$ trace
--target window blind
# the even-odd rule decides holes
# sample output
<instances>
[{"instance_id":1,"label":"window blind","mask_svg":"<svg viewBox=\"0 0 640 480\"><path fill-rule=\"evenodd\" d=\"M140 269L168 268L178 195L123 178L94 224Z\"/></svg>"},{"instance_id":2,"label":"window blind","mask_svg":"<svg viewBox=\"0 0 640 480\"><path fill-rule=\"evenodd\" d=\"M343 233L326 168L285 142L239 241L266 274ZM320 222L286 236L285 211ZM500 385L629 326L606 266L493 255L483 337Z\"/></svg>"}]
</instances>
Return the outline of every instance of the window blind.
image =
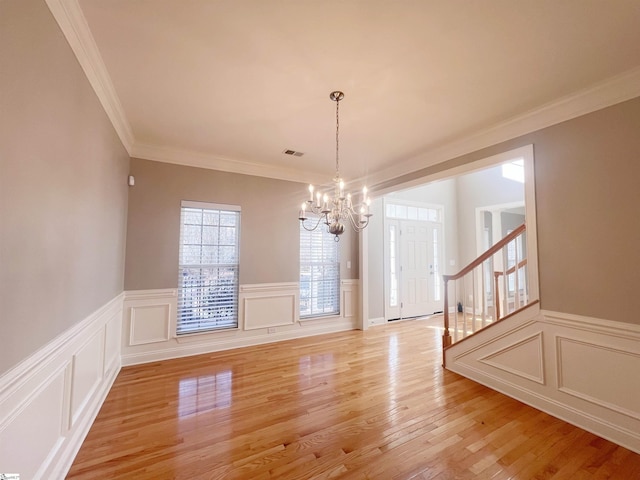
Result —
<instances>
[{"instance_id":1,"label":"window blind","mask_svg":"<svg viewBox=\"0 0 640 480\"><path fill-rule=\"evenodd\" d=\"M301 222L300 229L300 318L319 316L335 315L340 313L340 281L339 242L334 241L334 235L330 234L322 227L310 232L304 229Z\"/></svg>"},{"instance_id":2,"label":"window blind","mask_svg":"<svg viewBox=\"0 0 640 480\"><path fill-rule=\"evenodd\" d=\"M181 212L177 328L177 335L229 328L235 328L238 324L239 243L240 225L240 208L233 206L183 202Z\"/></svg>"}]
</instances>

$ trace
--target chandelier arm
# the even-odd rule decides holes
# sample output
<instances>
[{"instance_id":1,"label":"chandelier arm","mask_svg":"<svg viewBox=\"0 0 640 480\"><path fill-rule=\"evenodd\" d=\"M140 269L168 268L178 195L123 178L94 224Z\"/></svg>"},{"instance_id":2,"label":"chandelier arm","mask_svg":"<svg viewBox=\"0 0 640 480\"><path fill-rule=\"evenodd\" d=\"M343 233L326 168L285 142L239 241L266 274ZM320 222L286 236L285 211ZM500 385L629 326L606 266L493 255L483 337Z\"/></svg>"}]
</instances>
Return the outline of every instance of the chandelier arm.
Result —
<instances>
[{"instance_id":1,"label":"chandelier arm","mask_svg":"<svg viewBox=\"0 0 640 480\"><path fill-rule=\"evenodd\" d=\"M360 215L354 213L350 213L348 216L353 229L357 231L358 232L360 232L362 229L355 219L355 218Z\"/></svg>"},{"instance_id":2,"label":"chandelier arm","mask_svg":"<svg viewBox=\"0 0 640 480\"><path fill-rule=\"evenodd\" d=\"M306 231L313 231L317 229L320 224L320 223L323 218L323 216L319 216L317 221L313 227L311 228L307 228L306 224L305 226L305 221L308 220L310 219L308 218L303 219L305 220L301 220L301 224Z\"/></svg>"}]
</instances>

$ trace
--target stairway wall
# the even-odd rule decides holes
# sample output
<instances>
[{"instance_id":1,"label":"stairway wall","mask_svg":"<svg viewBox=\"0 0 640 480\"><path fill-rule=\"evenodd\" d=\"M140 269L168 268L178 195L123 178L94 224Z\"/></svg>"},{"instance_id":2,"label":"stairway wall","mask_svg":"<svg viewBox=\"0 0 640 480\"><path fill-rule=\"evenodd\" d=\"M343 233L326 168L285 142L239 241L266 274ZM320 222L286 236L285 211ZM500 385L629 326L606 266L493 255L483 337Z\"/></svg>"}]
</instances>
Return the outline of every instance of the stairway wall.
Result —
<instances>
[{"instance_id":1,"label":"stairway wall","mask_svg":"<svg viewBox=\"0 0 640 480\"><path fill-rule=\"evenodd\" d=\"M636 325L543 310L535 305L522 312L504 320L449 348L445 354L446 368L607 439L640 453L640 377L637 373L640 369L640 327Z\"/></svg>"}]
</instances>

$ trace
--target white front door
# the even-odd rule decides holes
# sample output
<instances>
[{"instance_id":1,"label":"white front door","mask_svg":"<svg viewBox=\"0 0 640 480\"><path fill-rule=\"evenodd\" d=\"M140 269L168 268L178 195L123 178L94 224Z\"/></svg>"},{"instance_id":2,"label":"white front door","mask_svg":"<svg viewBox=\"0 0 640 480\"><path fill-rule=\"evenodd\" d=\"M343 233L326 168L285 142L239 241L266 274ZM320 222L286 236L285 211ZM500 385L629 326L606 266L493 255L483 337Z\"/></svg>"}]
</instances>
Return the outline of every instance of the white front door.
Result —
<instances>
[{"instance_id":1,"label":"white front door","mask_svg":"<svg viewBox=\"0 0 640 480\"><path fill-rule=\"evenodd\" d=\"M421 316L435 313L442 310L441 285L441 256L442 246L441 223L405 220L400 222L400 293L400 300L401 316L405 318Z\"/></svg>"}]
</instances>

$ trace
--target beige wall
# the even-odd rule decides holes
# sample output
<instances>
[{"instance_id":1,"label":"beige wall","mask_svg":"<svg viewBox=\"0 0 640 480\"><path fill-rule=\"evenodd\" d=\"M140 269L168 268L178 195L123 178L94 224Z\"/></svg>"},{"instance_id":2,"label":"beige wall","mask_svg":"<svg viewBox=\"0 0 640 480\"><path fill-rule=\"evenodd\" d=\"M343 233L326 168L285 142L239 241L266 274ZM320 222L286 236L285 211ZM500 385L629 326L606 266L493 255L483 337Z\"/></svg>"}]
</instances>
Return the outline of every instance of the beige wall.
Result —
<instances>
[{"instance_id":1,"label":"beige wall","mask_svg":"<svg viewBox=\"0 0 640 480\"><path fill-rule=\"evenodd\" d=\"M127 195L126 179L129 159L71 50L43 0L3 0L0 4L0 336L2 340L1 374L122 292Z\"/></svg>"},{"instance_id":2,"label":"beige wall","mask_svg":"<svg viewBox=\"0 0 640 480\"><path fill-rule=\"evenodd\" d=\"M541 299L542 309L639 324L640 256L637 249L640 244L640 186L640 97L632 100L469 154L374 187L381 188L423 177L524 145L534 143L537 218Z\"/></svg>"},{"instance_id":3,"label":"beige wall","mask_svg":"<svg viewBox=\"0 0 640 480\"><path fill-rule=\"evenodd\" d=\"M308 193L304 184L254 176L235 174L137 159L131 159L131 174L135 176L136 184L130 191L129 202L125 290L138 290L177 287L180 208L182 200L238 205L242 207L240 266L240 284L295 282L299 280L299 230L298 214L299 206ZM341 237L341 278L358 278L357 236L349 231ZM351 269L346 269L346 262L351 260Z\"/></svg>"}]
</instances>

